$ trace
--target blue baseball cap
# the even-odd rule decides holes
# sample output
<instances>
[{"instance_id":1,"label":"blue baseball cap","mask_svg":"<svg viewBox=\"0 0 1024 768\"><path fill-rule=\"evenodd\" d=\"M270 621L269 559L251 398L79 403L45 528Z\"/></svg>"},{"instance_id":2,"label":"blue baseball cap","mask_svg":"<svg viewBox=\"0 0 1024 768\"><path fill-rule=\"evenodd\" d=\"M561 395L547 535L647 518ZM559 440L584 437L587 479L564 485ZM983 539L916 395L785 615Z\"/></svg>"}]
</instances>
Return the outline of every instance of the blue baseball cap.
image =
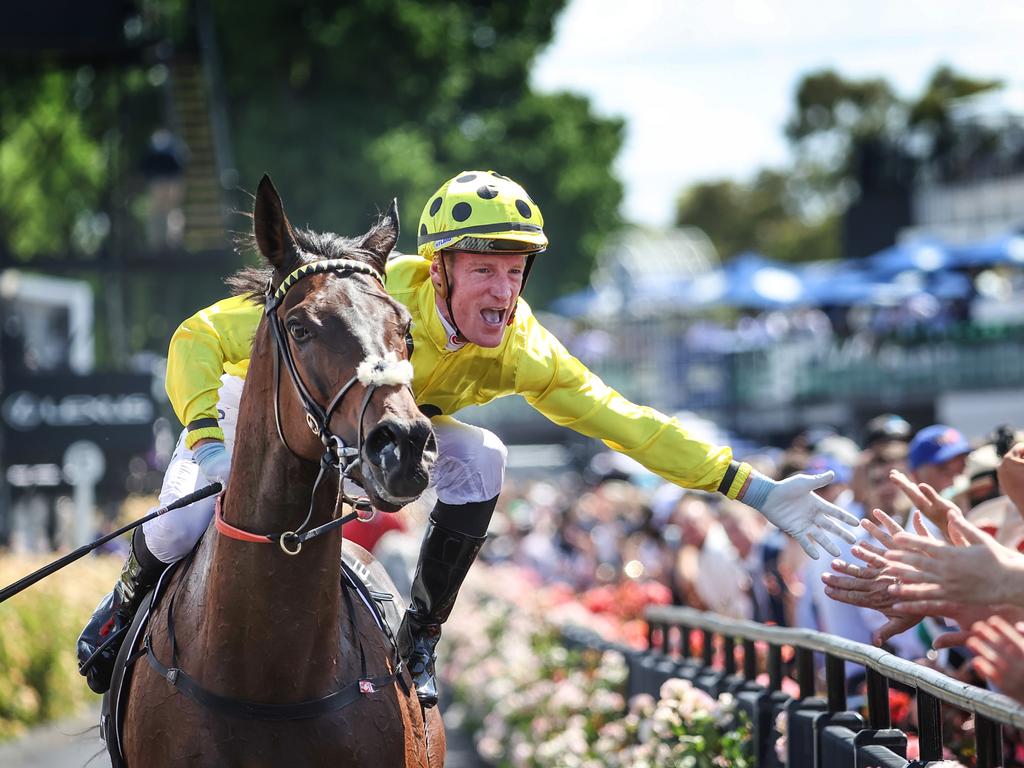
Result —
<instances>
[{"instance_id":1,"label":"blue baseball cap","mask_svg":"<svg viewBox=\"0 0 1024 768\"><path fill-rule=\"evenodd\" d=\"M971 448L963 434L954 428L946 425L936 424L927 427L916 433L909 445L908 464L912 471L926 465L942 464L954 458L970 453Z\"/></svg>"},{"instance_id":2,"label":"blue baseball cap","mask_svg":"<svg viewBox=\"0 0 1024 768\"><path fill-rule=\"evenodd\" d=\"M849 484L852 479L852 472L849 466L843 463L833 456L825 454L818 454L813 456L809 459L806 467L806 471L814 474L820 474L830 470L836 474L833 483Z\"/></svg>"}]
</instances>

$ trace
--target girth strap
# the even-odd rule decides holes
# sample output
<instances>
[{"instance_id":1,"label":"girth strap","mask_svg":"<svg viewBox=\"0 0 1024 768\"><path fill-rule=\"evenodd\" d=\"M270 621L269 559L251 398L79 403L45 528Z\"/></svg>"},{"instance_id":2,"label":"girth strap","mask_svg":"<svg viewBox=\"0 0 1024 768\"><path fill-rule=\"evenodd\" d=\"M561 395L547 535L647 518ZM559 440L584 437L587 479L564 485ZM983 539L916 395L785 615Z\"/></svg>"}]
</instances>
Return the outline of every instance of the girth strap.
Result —
<instances>
[{"instance_id":1,"label":"girth strap","mask_svg":"<svg viewBox=\"0 0 1024 768\"><path fill-rule=\"evenodd\" d=\"M396 675L392 674L353 681L338 691L319 699L290 704L268 704L228 698L205 689L180 668L168 668L157 659L147 638L146 653L150 666L176 689L201 705L221 714L237 718L266 721L284 721L308 719L337 711L357 700L360 696L378 691L393 683Z\"/></svg>"}]
</instances>

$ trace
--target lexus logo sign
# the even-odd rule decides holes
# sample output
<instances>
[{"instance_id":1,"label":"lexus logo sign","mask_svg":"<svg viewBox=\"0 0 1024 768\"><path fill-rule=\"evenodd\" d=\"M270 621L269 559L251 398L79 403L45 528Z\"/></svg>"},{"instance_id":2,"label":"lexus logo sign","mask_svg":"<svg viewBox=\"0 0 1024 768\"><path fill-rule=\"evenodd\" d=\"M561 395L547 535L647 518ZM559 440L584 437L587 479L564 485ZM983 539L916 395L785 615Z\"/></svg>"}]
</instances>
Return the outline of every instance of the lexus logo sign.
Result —
<instances>
[{"instance_id":1,"label":"lexus logo sign","mask_svg":"<svg viewBox=\"0 0 1024 768\"><path fill-rule=\"evenodd\" d=\"M39 395L26 391L19 391L11 394L5 399L0 410L4 422L12 429L23 432L31 431L41 427L72 427L146 425L151 424L156 416L153 402L148 395L140 393L109 395L97 394Z\"/></svg>"}]
</instances>

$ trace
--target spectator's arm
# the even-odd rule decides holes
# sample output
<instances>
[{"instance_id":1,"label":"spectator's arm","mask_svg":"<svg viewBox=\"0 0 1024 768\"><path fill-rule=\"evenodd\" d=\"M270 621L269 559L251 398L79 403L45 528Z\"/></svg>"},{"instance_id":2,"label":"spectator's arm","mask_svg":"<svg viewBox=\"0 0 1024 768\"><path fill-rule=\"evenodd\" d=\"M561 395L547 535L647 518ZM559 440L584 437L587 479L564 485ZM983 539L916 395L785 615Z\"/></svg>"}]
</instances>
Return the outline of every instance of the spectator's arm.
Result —
<instances>
[{"instance_id":1,"label":"spectator's arm","mask_svg":"<svg viewBox=\"0 0 1024 768\"><path fill-rule=\"evenodd\" d=\"M960 546L903 532L893 537L895 549L890 549L885 556L900 583L890 587L891 594L903 600L943 600L976 605L1010 604L1024 607L1024 555L1005 547L985 532L968 522L957 509L949 513L949 536Z\"/></svg>"}]
</instances>

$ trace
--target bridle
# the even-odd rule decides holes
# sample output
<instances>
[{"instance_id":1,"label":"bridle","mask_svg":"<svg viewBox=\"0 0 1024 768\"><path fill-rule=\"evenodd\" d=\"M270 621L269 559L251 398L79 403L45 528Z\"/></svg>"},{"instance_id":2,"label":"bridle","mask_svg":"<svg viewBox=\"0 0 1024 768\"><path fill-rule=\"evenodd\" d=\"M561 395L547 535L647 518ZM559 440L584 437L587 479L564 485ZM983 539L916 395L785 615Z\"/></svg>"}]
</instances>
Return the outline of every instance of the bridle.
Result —
<instances>
[{"instance_id":1,"label":"bridle","mask_svg":"<svg viewBox=\"0 0 1024 768\"><path fill-rule=\"evenodd\" d=\"M219 497L216 505L215 526L218 532L231 538L254 543L277 543L287 555L297 555L306 541L335 529L356 518L374 512L367 497L352 498L345 492L345 482L360 464L364 438L364 417L375 390L384 384L411 387L412 369L408 361L398 361L392 354L385 358L371 357L361 363L352 377L341 386L326 408L322 407L312 395L299 373L286 334L286 329L278 311L289 289L302 279L312 275L332 272L344 276L364 274L374 278L383 286L385 282L383 275L365 263L348 259L328 259L310 262L293 271L274 289L272 283L268 285L265 295L265 313L275 345L274 366L274 405L275 423L280 440L291 453L302 458L288 443L283 432L280 415L280 369L282 360L305 412L308 427L321 440L324 450L319 463L319 471L312 490L307 516L297 529L273 534L256 534L237 528L224 521ZM348 446L341 437L332 432L329 425L332 415L358 383L364 384L365 390L359 409L356 445ZM317 491L321 481L330 468L339 471L338 492L332 521L303 533L312 517ZM349 504L353 510L350 514L337 517L338 507Z\"/></svg>"}]
</instances>

